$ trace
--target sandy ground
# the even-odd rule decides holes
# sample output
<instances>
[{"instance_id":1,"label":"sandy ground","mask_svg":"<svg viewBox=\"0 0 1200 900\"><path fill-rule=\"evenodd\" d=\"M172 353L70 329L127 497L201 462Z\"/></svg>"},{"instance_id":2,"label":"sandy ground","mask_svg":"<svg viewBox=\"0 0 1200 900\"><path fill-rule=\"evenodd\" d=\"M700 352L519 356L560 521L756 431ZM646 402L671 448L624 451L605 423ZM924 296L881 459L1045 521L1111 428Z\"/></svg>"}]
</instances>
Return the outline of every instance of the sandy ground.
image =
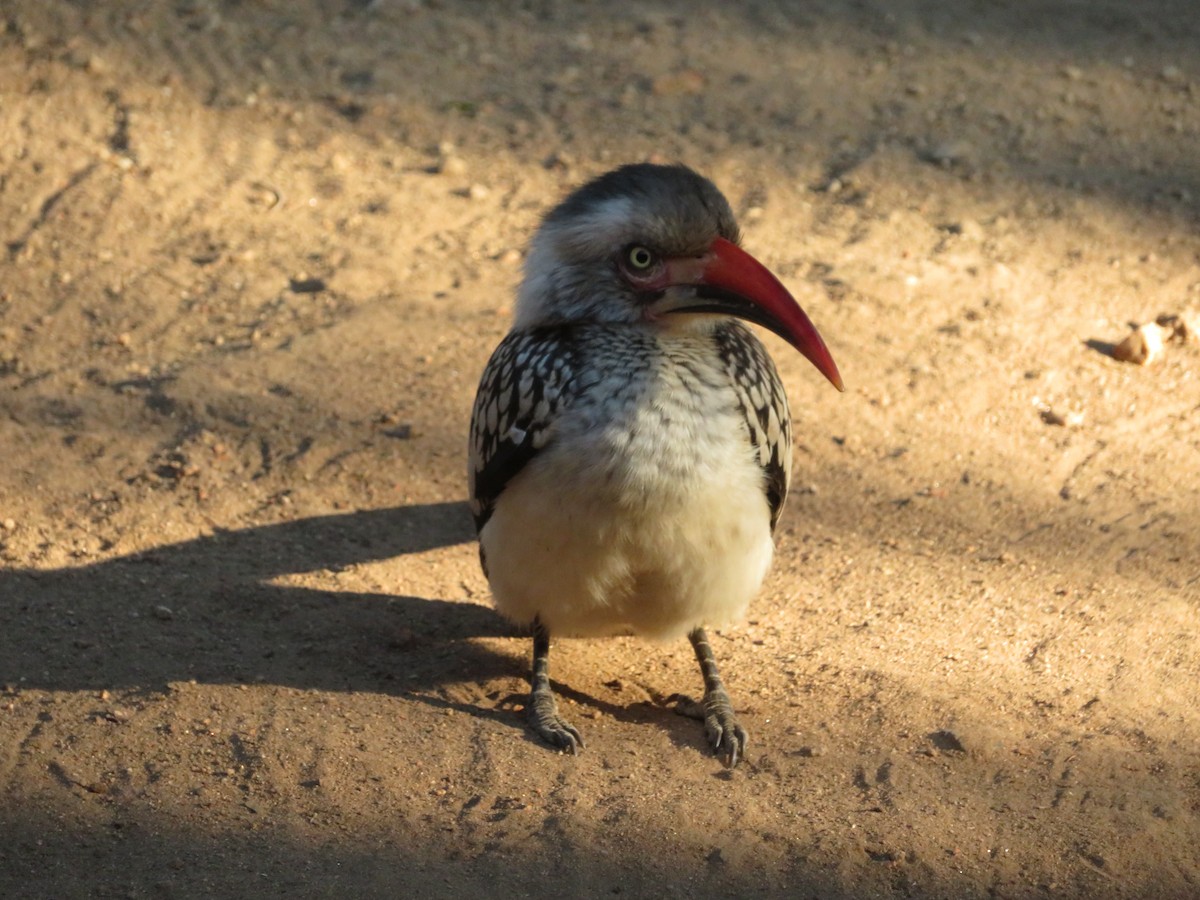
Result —
<instances>
[{"instance_id":1,"label":"sandy ground","mask_svg":"<svg viewBox=\"0 0 1200 900\"><path fill-rule=\"evenodd\" d=\"M827 898L1198 897L1200 882L1200 344L1169 343L1157 364L1135 367L1108 355L1133 325L1200 306L1200 26L1192 0L740 3L208 2L0 2L0 896L13 897L785 896ZM534 742L507 697L523 688L529 643L491 610L464 501L464 433L479 370L506 327L525 242L545 209L570 186L621 161L682 159L721 184L743 221L747 247L777 271L820 325L850 388L839 396L797 355L771 339L797 418L796 489L781 524L776 565L748 620L713 639L752 742L744 765L730 774L708 753L698 726L663 707L663 696L700 687L689 647L622 639L557 643L551 670L588 749L572 758Z\"/></svg>"}]
</instances>

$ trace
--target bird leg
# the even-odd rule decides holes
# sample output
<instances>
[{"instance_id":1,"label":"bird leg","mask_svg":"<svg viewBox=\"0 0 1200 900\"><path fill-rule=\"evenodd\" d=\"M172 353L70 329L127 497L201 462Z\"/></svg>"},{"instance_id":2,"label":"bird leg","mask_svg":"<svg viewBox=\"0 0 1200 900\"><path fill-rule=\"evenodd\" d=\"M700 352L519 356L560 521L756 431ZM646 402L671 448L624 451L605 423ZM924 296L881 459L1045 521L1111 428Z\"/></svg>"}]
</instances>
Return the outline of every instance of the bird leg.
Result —
<instances>
[{"instance_id":1,"label":"bird leg","mask_svg":"<svg viewBox=\"0 0 1200 900\"><path fill-rule=\"evenodd\" d=\"M549 632L537 617L533 623L533 666L531 676L531 691L526 713L529 725L544 741L561 750L566 750L574 754L584 747L579 731L559 716L548 673L548 660L550 644Z\"/></svg>"},{"instance_id":2,"label":"bird leg","mask_svg":"<svg viewBox=\"0 0 1200 900\"><path fill-rule=\"evenodd\" d=\"M729 696L721 679L713 652L706 633L702 627L697 627L688 635L700 666L705 685L705 695L699 703L683 695L675 695L669 699L674 701L676 713L704 721L707 740L727 768L734 768L743 756L747 739L747 733L735 716Z\"/></svg>"}]
</instances>

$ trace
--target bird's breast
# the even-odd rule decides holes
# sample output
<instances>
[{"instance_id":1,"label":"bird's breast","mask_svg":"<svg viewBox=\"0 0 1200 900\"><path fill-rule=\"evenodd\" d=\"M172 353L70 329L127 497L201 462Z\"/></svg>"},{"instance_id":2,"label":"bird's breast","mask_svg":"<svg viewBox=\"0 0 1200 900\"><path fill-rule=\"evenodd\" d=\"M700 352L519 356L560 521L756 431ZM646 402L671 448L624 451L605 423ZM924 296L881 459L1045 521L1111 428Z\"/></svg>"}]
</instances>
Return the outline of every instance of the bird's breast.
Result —
<instances>
[{"instance_id":1,"label":"bird's breast","mask_svg":"<svg viewBox=\"0 0 1200 900\"><path fill-rule=\"evenodd\" d=\"M590 483L592 491L626 504L663 503L692 494L704 484L724 484L740 469L747 468L759 475L734 391L715 351L701 341L643 341L636 341L640 353L596 352L583 381L587 385L560 422L553 452L577 480Z\"/></svg>"}]
</instances>

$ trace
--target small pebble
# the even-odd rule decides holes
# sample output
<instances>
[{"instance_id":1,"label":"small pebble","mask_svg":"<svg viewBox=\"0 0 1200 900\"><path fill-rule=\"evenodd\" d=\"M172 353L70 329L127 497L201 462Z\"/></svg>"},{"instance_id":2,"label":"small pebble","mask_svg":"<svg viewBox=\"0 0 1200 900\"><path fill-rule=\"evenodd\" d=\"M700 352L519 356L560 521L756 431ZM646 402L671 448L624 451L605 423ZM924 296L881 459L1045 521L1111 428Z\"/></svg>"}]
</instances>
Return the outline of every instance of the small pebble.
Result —
<instances>
[{"instance_id":1,"label":"small pebble","mask_svg":"<svg viewBox=\"0 0 1200 900\"><path fill-rule=\"evenodd\" d=\"M1140 326L1113 348L1112 356L1121 361L1144 366L1154 362L1163 352L1163 330L1157 323L1147 323Z\"/></svg>"},{"instance_id":2,"label":"small pebble","mask_svg":"<svg viewBox=\"0 0 1200 900\"><path fill-rule=\"evenodd\" d=\"M166 606L162 605L156 605L152 611L154 616L159 620L168 621L174 618L173 610Z\"/></svg>"},{"instance_id":3,"label":"small pebble","mask_svg":"<svg viewBox=\"0 0 1200 900\"><path fill-rule=\"evenodd\" d=\"M445 175L463 175L467 170L467 164L461 157L450 155L440 157L437 167L437 173Z\"/></svg>"},{"instance_id":4,"label":"small pebble","mask_svg":"<svg viewBox=\"0 0 1200 900\"><path fill-rule=\"evenodd\" d=\"M958 164L970 162L975 154L974 146L963 140L950 140L937 145L929 149L925 155L927 161L940 166L947 167Z\"/></svg>"},{"instance_id":5,"label":"small pebble","mask_svg":"<svg viewBox=\"0 0 1200 900\"><path fill-rule=\"evenodd\" d=\"M662 75L654 79L652 86L652 92L658 96L689 95L697 95L704 91L706 84L705 76L696 69L686 69L681 71Z\"/></svg>"},{"instance_id":6,"label":"small pebble","mask_svg":"<svg viewBox=\"0 0 1200 900\"><path fill-rule=\"evenodd\" d=\"M1064 413L1048 408L1043 408L1040 413L1042 420L1047 424L1062 427L1078 427L1084 422L1084 412L1075 410Z\"/></svg>"}]
</instances>

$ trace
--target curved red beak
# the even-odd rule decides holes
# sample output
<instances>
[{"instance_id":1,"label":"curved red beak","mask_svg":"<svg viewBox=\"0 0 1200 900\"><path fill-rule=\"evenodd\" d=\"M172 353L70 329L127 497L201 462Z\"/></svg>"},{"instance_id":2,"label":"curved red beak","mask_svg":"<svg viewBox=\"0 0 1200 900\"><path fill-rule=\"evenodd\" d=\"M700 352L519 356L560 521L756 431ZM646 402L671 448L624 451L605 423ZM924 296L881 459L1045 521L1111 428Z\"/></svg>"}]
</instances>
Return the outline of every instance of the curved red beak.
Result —
<instances>
[{"instance_id":1,"label":"curved red beak","mask_svg":"<svg viewBox=\"0 0 1200 900\"><path fill-rule=\"evenodd\" d=\"M710 312L727 314L759 324L786 340L802 354L841 392L845 389L838 368L818 331L802 308L778 279L762 264L731 241L717 236L704 255L696 258L677 258L666 260L667 279L672 286L690 285L695 288L695 297L660 308L660 312Z\"/></svg>"}]
</instances>

